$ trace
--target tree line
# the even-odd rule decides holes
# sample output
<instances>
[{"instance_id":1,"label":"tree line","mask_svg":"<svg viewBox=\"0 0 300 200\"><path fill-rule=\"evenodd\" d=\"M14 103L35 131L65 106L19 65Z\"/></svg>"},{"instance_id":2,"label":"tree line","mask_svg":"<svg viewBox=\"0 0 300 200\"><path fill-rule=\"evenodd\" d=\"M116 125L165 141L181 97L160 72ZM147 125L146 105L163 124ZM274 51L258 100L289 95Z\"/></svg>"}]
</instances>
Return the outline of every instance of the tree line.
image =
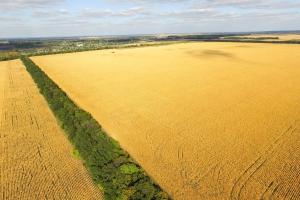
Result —
<instances>
[{"instance_id":1,"label":"tree line","mask_svg":"<svg viewBox=\"0 0 300 200\"><path fill-rule=\"evenodd\" d=\"M68 138L79 153L80 156L91 175L94 181L102 191L106 199L113 200L119 199L154 200L159 200L170 199L167 193L162 190L129 155L128 153L121 148L117 141L108 136L94 118L88 113L80 108L68 97L66 93L59 88L40 68L27 57L23 56L21 58L27 70L31 75L38 87L40 92L45 98L54 114L58 120L62 128L67 134Z\"/></svg>"}]
</instances>

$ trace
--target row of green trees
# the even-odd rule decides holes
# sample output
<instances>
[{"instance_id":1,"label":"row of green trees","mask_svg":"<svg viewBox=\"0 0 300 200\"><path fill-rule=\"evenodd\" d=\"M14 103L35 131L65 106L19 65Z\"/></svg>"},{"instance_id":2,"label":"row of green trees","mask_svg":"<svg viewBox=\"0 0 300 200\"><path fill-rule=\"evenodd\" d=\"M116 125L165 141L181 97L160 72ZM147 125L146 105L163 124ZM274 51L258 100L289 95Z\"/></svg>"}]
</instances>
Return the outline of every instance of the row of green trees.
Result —
<instances>
[{"instance_id":1,"label":"row of green trees","mask_svg":"<svg viewBox=\"0 0 300 200\"><path fill-rule=\"evenodd\" d=\"M24 54L28 57L35 56L49 55L60 54L71 53L89 51L100 50L115 49L132 48L143 47L152 46L156 46L172 44L172 42L159 42L155 43L149 43L123 44L109 44L97 47L87 47L73 48L69 48L61 49L57 51L54 51L50 48L41 52L34 52L36 51L31 52L27 52Z\"/></svg>"},{"instance_id":2,"label":"row of green trees","mask_svg":"<svg viewBox=\"0 0 300 200\"><path fill-rule=\"evenodd\" d=\"M99 50L115 49L132 48L142 47L151 46L155 46L166 45L176 43L171 41L168 42L164 41L166 42L145 43L139 43L133 44L135 43L129 44L109 44L97 47L68 47L61 49L50 48L38 49L32 48L34 49L23 51L25 50L19 50L19 52L15 53L14 51L10 52L0 52L0 61L6 61L11 60L18 59L22 56L28 56L26 57L37 56L49 55L60 54L71 53L88 51Z\"/></svg>"},{"instance_id":3,"label":"row of green trees","mask_svg":"<svg viewBox=\"0 0 300 200\"><path fill-rule=\"evenodd\" d=\"M231 37L226 37L223 39L231 39L235 40L233 39L242 40L277 40L280 38L278 37L245 37L233 36Z\"/></svg>"},{"instance_id":4,"label":"row of green trees","mask_svg":"<svg viewBox=\"0 0 300 200\"><path fill-rule=\"evenodd\" d=\"M85 165L89 171L94 181L102 191L106 199L116 200L117 199L136 199L141 200L146 199L150 200L155 199L170 199L170 197L156 184L151 179L135 161L121 148L119 144L105 133L95 119L88 113L77 106L44 72L27 57L22 56L21 59L37 85L41 93L45 98L60 124L67 134L69 139L80 155Z\"/></svg>"},{"instance_id":5,"label":"row of green trees","mask_svg":"<svg viewBox=\"0 0 300 200\"><path fill-rule=\"evenodd\" d=\"M19 53L14 51L5 51L1 52L0 50L0 61L5 61L12 60L20 58Z\"/></svg>"},{"instance_id":6,"label":"row of green trees","mask_svg":"<svg viewBox=\"0 0 300 200\"><path fill-rule=\"evenodd\" d=\"M7 61L17 59L20 57L18 56L0 56L0 61Z\"/></svg>"}]
</instances>

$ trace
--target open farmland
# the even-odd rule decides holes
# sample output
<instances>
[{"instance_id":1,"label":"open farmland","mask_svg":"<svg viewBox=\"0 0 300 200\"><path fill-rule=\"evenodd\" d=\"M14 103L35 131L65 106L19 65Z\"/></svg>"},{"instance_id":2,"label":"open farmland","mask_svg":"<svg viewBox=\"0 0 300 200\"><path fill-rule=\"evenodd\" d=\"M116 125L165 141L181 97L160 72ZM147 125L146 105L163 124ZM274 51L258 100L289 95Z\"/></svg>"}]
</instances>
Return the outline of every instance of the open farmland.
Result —
<instances>
[{"instance_id":1,"label":"open farmland","mask_svg":"<svg viewBox=\"0 0 300 200\"><path fill-rule=\"evenodd\" d=\"M300 46L279 44L215 43L191 43L157 47L96 51L36 57L32 58L78 105L92 114L110 135L116 139L160 185L176 199L299 199L300 193L300 134L299 130L300 110Z\"/></svg>"},{"instance_id":2,"label":"open farmland","mask_svg":"<svg viewBox=\"0 0 300 200\"><path fill-rule=\"evenodd\" d=\"M260 38L264 40L262 41L300 41L300 34L251 34L251 35L235 36L242 39L243 38L251 39L251 38L255 39ZM233 36L232 38L234 38ZM266 39L263 39L264 38Z\"/></svg>"},{"instance_id":3,"label":"open farmland","mask_svg":"<svg viewBox=\"0 0 300 200\"><path fill-rule=\"evenodd\" d=\"M0 199L103 199L99 190L93 183L82 163L72 155L72 148L64 134L60 129L46 102L40 94L35 84L19 60L0 62Z\"/></svg>"}]
</instances>

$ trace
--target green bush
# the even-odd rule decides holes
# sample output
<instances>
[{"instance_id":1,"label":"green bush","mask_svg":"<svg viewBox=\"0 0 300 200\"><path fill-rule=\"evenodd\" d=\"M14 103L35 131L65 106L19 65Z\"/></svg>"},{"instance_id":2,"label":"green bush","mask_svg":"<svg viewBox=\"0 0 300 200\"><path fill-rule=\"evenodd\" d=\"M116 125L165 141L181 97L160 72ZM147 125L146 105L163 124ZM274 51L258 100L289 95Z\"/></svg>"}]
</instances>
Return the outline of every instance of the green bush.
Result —
<instances>
[{"instance_id":1,"label":"green bush","mask_svg":"<svg viewBox=\"0 0 300 200\"><path fill-rule=\"evenodd\" d=\"M78 107L44 72L27 57L22 56L21 58L26 68L36 83L41 93L47 101L54 114L67 134L69 139L78 152L80 158L82 158L93 179L104 194L105 198L110 200L121 199L139 199L137 200L147 199L151 200L158 199L170 199L166 193L156 184L151 180L136 162L120 147L118 143L102 131L101 127L91 115Z\"/></svg>"}]
</instances>

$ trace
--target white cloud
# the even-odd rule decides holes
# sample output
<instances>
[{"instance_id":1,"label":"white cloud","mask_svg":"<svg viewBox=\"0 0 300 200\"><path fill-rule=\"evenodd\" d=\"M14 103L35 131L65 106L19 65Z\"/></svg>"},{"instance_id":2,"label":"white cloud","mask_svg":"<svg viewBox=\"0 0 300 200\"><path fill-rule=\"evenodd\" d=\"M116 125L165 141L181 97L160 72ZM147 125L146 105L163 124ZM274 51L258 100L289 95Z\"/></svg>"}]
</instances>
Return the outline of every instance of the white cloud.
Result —
<instances>
[{"instance_id":1,"label":"white cloud","mask_svg":"<svg viewBox=\"0 0 300 200\"><path fill-rule=\"evenodd\" d=\"M197 5L201 7L205 6L206 7L232 7L246 9L281 9L296 8L300 8L300 2L293 1L289 0L201 0L199 1L195 1L193 5Z\"/></svg>"},{"instance_id":2,"label":"white cloud","mask_svg":"<svg viewBox=\"0 0 300 200\"><path fill-rule=\"evenodd\" d=\"M15 9L33 8L38 8L45 7L51 5L57 5L57 4L65 2L65 0L1 0L0 3L0 9L3 10L10 9L8 10Z\"/></svg>"},{"instance_id":3,"label":"white cloud","mask_svg":"<svg viewBox=\"0 0 300 200\"><path fill-rule=\"evenodd\" d=\"M289 0L106 0L105 7L101 7L101 5L89 4L90 1L82 1L75 7L68 7L67 0L0 0L0 25L2 28L0 32L0 37L6 35L13 34L42 36L55 35L75 35L110 34L176 32L243 31L281 29L296 29L300 27L300 8L300 2ZM93 6L93 7L84 9L84 7Z\"/></svg>"},{"instance_id":4,"label":"white cloud","mask_svg":"<svg viewBox=\"0 0 300 200\"><path fill-rule=\"evenodd\" d=\"M126 9L119 11L113 11L109 9L95 9L87 8L82 10L80 14L81 17L89 18L93 18L110 17L130 17L140 15L145 15L150 13L144 8L142 7L131 7L133 8Z\"/></svg>"}]
</instances>

